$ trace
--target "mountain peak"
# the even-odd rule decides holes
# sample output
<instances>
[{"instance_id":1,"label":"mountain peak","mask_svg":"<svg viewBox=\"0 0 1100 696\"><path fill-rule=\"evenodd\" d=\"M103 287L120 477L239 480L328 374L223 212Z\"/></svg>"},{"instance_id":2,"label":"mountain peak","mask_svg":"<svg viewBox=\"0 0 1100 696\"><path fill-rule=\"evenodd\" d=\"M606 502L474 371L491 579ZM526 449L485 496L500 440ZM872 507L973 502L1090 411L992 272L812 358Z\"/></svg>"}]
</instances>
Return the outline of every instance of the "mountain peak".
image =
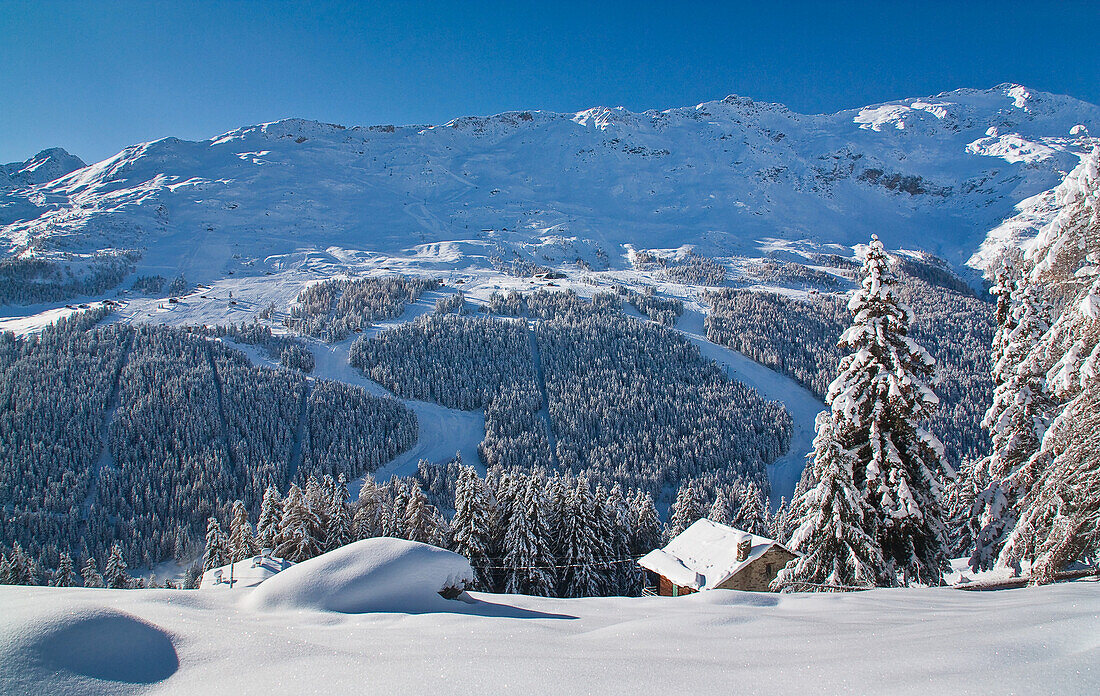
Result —
<instances>
[{"instance_id":1,"label":"mountain peak","mask_svg":"<svg viewBox=\"0 0 1100 696\"><path fill-rule=\"evenodd\" d=\"M35 185L47 183L78 169L84 168L86 164L78 157L59 147L44 149L26 161L0 165L0 170L16 185Z\"/></svg>"}]
</instances>

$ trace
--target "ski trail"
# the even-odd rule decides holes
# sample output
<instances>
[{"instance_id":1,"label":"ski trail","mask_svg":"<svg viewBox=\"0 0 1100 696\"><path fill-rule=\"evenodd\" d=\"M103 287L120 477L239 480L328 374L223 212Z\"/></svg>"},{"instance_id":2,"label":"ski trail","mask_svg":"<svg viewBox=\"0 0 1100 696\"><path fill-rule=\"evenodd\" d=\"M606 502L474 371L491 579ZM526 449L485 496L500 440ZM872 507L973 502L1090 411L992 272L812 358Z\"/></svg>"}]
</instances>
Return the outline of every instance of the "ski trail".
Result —
<instances>
[{"instance_id":1,"label":"ski trail","mask_svg":"<svg viewBox=\"0 0 1100 696\"><path fill-rule=\"evenodd\" d=\"M804 468L807 454L811 451L815 432L814 423L818 413L827 408L817 397L792 379L752 360L738 351L710 342L706 337L702 312L687 308L675 328L699 348L703 355L724 367L730 377L753 388L767 399L781 402L792 418L792 434L788 452L767 466L771 487L771 503L773 507L778 505L780 498L785 497L790 500Z\"/></svg>"},{"instance_id":2,"label":"ski trail","mask_svg":"<svg viewBox=\"0 0 1100 696\"><path fill-rule=\"evenodd\" d=\"M418 425L417 442L408 450L399 454L369 475L379 482L387 481L392 475L409 476L416 473L418 462L422 459L432 462L447 461L459 453L464 464L475 467L482 476L485 472L477 447L485 436L484 410L462 411L423 401L396 398L391 392L348 363L349 349L358 335L335 344L300 337L304 346L314 354L315 367L309 379L327 379L358 387L372 395L384 398L395 398L416 414ZM376 325L365 331L363 335L372 336L429 311L434 307L434 298L423 298L407 308L402 317ZM228 345L243 352L255 365L277 366L276 362L266 358L257 347L222 339ZM356 500L366 476L349 482L349 491Z\"/></svg>"},{"instance_id":3,"label":"ski trail","mask_svg":"<svg viewBox=\"0 0 1100 696\"><path fill-rule=\"evenodd\" d=\"M293 481L301 465L303 458L303 445L308 423L308 402L313 386L313 379L305 379L298 420L288 466L288 481Z\"/></svg>"},{"instance_id":4,"label":"ski trail","mask_svg":"<svg viewBox=\"0 0 1100 696\"><path fill-rule=\"evenodd\" d=\"M101 434L102 446L92 471L89 482L89 488L82 506L82 519L86 521L97 496L98 490L98 482L105 467L114 466L114 459L109 447L109 432L120 406L121 393L121 374L127 363L134 341L134 332L131 330L126 344L120 356L118 368L115 374L107 408L104 414Z\"/></svg>"},{"instance_id":5,"label":"ski trail","mask_svg":"<svg viewBox=\"0 0 1100 696\"><path fill-rule=\"evenodd\" d=\"M531 321L528 326L528 333L536 382L540 391L542 402L542 407L538 412L543 421L545 426L550 452L550 457L553 470L560 470L559 462L556 452L556 436L552 426L548 408L549 402L544 373L541 362L541 356L535 332L536 321Z\"/></svg>"}]
</instances>

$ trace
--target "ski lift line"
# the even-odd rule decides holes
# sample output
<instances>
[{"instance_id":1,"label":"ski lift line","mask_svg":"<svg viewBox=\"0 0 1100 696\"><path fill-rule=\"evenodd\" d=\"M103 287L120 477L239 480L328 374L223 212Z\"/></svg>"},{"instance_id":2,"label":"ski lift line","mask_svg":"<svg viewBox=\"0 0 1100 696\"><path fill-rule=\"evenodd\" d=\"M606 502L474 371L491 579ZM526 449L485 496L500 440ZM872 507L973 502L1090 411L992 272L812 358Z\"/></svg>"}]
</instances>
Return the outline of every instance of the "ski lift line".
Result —
<instances>
[{"instance_id":1,"label":"ski lift line","mask_svg":"<svg viewBox=\"0 0 1100 696\"><path fill-rule=\"evenodd\" d=\"M611 559L603 561L597 561L585 563L573 564L530 566L485 566L484 569L489 570L544 570L602 566L627 563L635 563L643 556L636 556L623 559Z\"/></svg>"}]
</instances>

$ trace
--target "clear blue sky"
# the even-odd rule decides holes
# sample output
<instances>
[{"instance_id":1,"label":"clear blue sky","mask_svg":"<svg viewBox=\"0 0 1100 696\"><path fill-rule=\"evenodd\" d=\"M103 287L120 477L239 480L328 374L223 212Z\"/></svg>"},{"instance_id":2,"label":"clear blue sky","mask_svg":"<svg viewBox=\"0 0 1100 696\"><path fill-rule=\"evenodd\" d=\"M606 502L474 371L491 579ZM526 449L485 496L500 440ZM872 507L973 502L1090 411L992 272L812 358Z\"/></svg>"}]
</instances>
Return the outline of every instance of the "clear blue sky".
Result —
<instances>
[{"instance_id":1,"label":"clear blue sky","mask_svg":"<svg viewBox=\"0 0 1100 696\"><path fill-rule=\"evenodd\" d=\"M351 125L444 122L454 117L523 109L574 111L602 104L638 110L689 105L735 93L786 104L800 112L826 112L909 96L923 96L960 87L987 87L1007 81L1100 103L1100 2L940 2L932 0L861 2L577 2L546 0L539 2L281 2L26 2L0 0L0 163L21 160L48 146L62 146L90 162L109 156L127 145L170 135L190 139L208 138L236 127L293 116Z\"/></svg>"}]
</instances>

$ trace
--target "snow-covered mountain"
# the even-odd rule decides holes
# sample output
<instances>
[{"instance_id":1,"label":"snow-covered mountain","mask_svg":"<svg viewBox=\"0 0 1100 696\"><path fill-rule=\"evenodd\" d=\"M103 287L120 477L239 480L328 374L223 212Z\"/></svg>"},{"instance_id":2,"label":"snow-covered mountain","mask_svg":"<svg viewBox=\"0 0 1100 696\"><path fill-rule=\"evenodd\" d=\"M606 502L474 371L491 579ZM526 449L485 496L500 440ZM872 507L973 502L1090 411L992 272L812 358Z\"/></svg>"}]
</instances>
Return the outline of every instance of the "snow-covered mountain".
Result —
<instances>
[{"instance_id":1,"label":"snow-covered mountain","mask_svg":"<svg viewBox=\"0 0 1100 696\"><path fill-rule=\"evenodd\" d=\"M458 119L440 126L377 126L353 128L294 119L243 128L198 143L169 138L133 146L87 168L61 150L47 151L25 164L5 166L9 189L0 200L0 233L8 254L69 261L98 258L106 249L140 251L139 269L206 282L222 276L241 259L262 259L305 249L342 249L393 255L413 250L426 264L442 256L481 267L490 256L526 255L545 265L583 260L614 266L626 263L623 246L670 249L689 243L710 256L757 256L774 239L850 246L878 233L889 247L929 250L961 266L983 241L987 231L1016 213L1017 204L1054 187L1075 164L1089 137L1077 124L1100 133L1100 107L1077 100L1008 84L985 90L965 89L821 115L798 114L783 106L734 96L692 107L638 113L601 107L573 114L527 111Z\"/></svg>"}]
</instances>

